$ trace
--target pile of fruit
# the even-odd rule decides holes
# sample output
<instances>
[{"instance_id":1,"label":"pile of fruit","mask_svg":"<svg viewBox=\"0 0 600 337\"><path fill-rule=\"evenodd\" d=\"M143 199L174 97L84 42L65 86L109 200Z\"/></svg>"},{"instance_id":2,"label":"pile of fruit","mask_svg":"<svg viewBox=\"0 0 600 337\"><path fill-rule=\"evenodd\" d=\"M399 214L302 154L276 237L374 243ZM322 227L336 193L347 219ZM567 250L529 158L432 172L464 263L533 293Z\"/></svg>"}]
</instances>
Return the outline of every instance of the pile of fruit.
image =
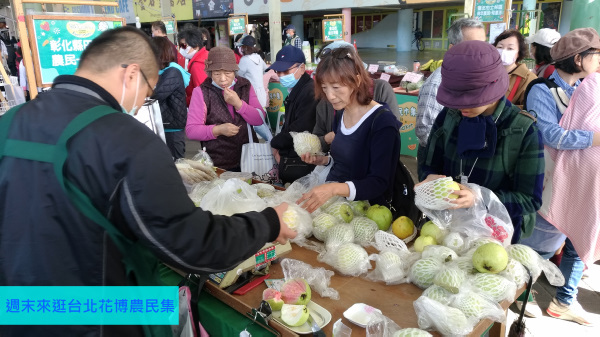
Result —
<instances>
[{"instance_id":1,"label":"pile of fruit","mask_svg":"<svg viewBox=\"0 0 600 337\"><path fill-rule=\"evenodd\" d=\"M438 68L440 68L443 62L443 60L439 60L435 61L432 59L429 60L429 61L421 65L419 69L422 71L429 71L433 72L434 71Z\"/></svg>"},{"instance_id":2,"label":"pile of fruit","mask_svg":"<svg viewBox=\"0 0 600 337\"><path fill-rule=\"evenodd\" d=\"M425 290L422 295L414 304L419 320L420 329L436 330L445 335L460 335L469 334L474 326L482 319L486 318L496 321L503 321L505 317L504 312L498 303L506 300L511 301L515 299L516 290L528 280L528 274L524 266L531 270L535 279L542 271L537 265L542 258L534 251L525 245L510 245L506 247L493 238L466 238L456 232L448 233L430 222L423 226L420 237L415 241L414 249L422 255L410 268L409 277L411 282Z\"/></svg>"}]
</instances>

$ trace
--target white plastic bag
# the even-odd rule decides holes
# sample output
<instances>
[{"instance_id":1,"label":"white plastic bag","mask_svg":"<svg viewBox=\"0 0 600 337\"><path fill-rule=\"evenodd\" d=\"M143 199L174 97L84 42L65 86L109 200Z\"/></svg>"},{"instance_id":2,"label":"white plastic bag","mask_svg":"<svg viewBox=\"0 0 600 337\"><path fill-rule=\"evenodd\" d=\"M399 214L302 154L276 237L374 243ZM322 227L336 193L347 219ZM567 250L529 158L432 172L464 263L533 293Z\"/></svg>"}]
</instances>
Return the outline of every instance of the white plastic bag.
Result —
<instances>
[{"instance_id":1,"label":"white plastic bag","mask_svg":"<svg viewBox=\"0 0 600 337\"><path fill-rule=\"evenodd\" d=\"M290 241L302 246L306 243L306 241L312 234L312 217L307 211L295 204L289 204L287 210L283 214L282 218L283 220L289 228L297 232L297 236L293 239L290 240Z\"/></svg>"},{"instance_id":2,"label":"white plastic bag","mask_svg":"<svg viewBox=\"0 0 600 337\"><path fill-rule=\"evenodd\" d=\"M445 336L463 336L471 333L477 321L472 319L468 319L463 312L458 309L445 305L426 296L420 296L413 304L417 314L419 327L424 330L436 330Z\"/></svg>"},{"instance_id":3,"label":"white plastic bag","mask_svg":"<svg viewBox=\"0 0 600 337\"><path fill-rule=\"evenodd\" d=\"M378 281L382 281L389 285L394 285L404 283L406 283L408 279L408 268L409 266L407 256L409 253L400 254L397 250L388 249L376 254L370 255L370 259L375 261L376 264L375 269L367 274L367 279L377 282Z\"/></svg>"},{"instance_id":4,"label":"white plastic bag","mask_svg":"<svg viewBox=\"0 0 600 337\"><path fill-rule=\"evenodd\" d=\"M378 312L374 312L371 314L371 318L367 324L366 331L366 337L393 337L396 331L400 330L400 326L392 320L386 316Z\"/></svg>"},{"instance_id":5,"label":"white plastic bag","mask_svg":"<svg viewBox=\"0 0 600 337\"><path fill-rule=\"evenodd\" d=\"M307 153L314 155L323 155L320 140L317 136L306 131L301 133L293 132L289 132L293 139L294 151L300 156Z\"/></svg>"},{"instance_id":6,"label":"white plastic bag","mask_svg":"<svg viewBox=\"0 0 600 337\"><path fill-rule=\"evenodd\" d=\"M529 247L521 244L514 244L507 247L507 252L510 258L515 259L530 270L534 282L535 282L543 270L550 284L556 286L562 286L565 282L564 276L558 267L551 262L542 258L539 254Z\"/></svg>"},{"instance_id":7,"label":"white plastic bag","mask_svg":"<svg viewBox=\"0 0 600 337\"><path fill-rule=\"evenodd\" d=\"M285 279L287 280L299 278L306 280L310 286L312 290L317 292L322 297L327 297L335 300L339 300L339 292L333 288L330 288L331 278L334 274L334 272L321 267L314 267L304 262L294 259L286 258L281 261L281 265Z\"/></svg>"},{"instance_id":8,"label":"white plastic bag","mask_svg":"<svg viewBox=\"0 0 600 337\"><path fill-rule=\"evenodd\" d=\"M450 306L461 310L469 320L481 321L483 319L489 319L496 322L504 322L506 317L503 308L496 302L494 302L465 287L456 295L453 298Z\"/></svg>"},{"instance_id":9,"label":"white plastic bag","mask_svg":"<svg viewBox=\"0 0 600 337\"><path fill-rule=\"evenodd\" d=\"M369 256L364 248L356 244L350 242L341 245L337 248L332 250L328 249L324 255L322 261L332 266L341 274L351 276L358 276L367 272L371 267Z\"/></svg>"},{"instance_id":10,"label":"white plastic bag","mask_svg":"<svg viewBox=\"0 0 600 337\"><path fill-rule=\"evenodd\" d=\"M230 216L237 213L243 213L253 211L262 211L267 207L266 202L259 197L256 190L246 183L238 179L228 179L223 185L219 185L210 190L202 199L200 206L202 209L210 211L215 214Z\"/></svg>"}]
</instances>

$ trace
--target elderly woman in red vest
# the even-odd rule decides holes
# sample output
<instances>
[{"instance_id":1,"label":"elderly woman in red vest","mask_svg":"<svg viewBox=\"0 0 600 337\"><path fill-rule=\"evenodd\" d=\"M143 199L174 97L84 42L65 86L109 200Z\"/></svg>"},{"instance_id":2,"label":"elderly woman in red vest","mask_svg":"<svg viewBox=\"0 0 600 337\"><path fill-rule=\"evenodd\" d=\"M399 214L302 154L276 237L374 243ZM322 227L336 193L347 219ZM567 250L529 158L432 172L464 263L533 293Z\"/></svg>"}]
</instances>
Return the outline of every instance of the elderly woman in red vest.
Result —
<instances>
[{"instance_id":1,"label":"elderly woman in red vest","mask_svg":"<svg viewBox=\"0 0 600 337\"><path fill-rule=\"evenodd\" d=\"M186 134L189 139L201 141L216 166L229 171L240 171L240 161L242 145L249 142L248 129L247 125L262 125L261 113L264 117L265 113L249 81L241 77L236 76L236 71L239 70L234 53L231 49L223 47L215 47L210 50L206 63L206 72L208 76L204 82L193 90L186 127ZM257 137L252 128L250 128L254 141L257 142Z\"/></svg>"}]
</instances>

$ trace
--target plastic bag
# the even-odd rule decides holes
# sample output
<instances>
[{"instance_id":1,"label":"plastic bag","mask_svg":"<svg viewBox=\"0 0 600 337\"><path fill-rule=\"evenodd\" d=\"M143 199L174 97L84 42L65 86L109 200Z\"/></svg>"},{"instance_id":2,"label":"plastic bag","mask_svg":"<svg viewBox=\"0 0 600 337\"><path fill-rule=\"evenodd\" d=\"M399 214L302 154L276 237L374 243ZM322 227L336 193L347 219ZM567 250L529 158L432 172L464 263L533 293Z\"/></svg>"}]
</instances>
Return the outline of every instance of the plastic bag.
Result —
<instances>
[{"instance_id":1,"label":"plastic bag","mask_svg":"<svg viewBox=\"0 0 600 337\"><path fill-rule=\"evenodd\" d=\"M505 207L495 194L490 190L475 184L466 184L467 187L471 189L475 198L474 204L471 208L449 209L443 209L449 202L440 198L434 197L432 190L433 182L440 180L440 179L435 180L415 187L416 197L415 202L419 209L437 225L442 229L446 229L452 232L460 233L466 237L473 238L491 237L496 239L501 242L505 246L509 245L514 231L510 217ZM445 187L438 193L442 193L446 187ZM448 180L449 178L441 178ZM449 193L447 189L445 193ZM427 192L423 191L425 188Z\"/></svg>"},{"instance_id":2,"label":"plastic bag","mask_svg":"<svg viewBox=\"0 0 600 337\"><path fill-rule=\"evenodd\" d=\"M346 243L341 245L337 248L332 250L328 249L322 258L322 262L329 264L342 274L350 276L358 276L367 272L371 267L369 256L364 248L354 243Z\"/></svg>"},{"instance_id":3,"label":"plastic bag","mask_svg":"<svg viewBox=\"0 0 600 337\"><path fill-rule=\"evenodd\" d=\"M268 184L262 183L258 183L256 184L250 185L257 190L257 195L261 198L265 199L266 198L270 198L274 196L276 191L277 191L274 186Z\"/></svg>"},{"instance_id":4,"label":"plastic bag","mask_svg":"<svg viewBox=\"0 0 600 337\"><path fill-rule=\"evenodd\" d=\"M321 297L327 297L335 300L339 300L339 292L333 288L329 287L334 272L321 267L314 267L304 262L294 259L286 258L281 261L281 265L285 279L288 280L297 278L301 278L307 281L310 286L312 291L318 292Z\"/></svg>"},{"instance_id":5,"label":"plastic bag","mask_svg":"<svg viewBox=\"0 0 600 337\"><path fill-rule=\"evenodd\" d=\"M515 298L517 288L514 282L496 274L479 273L470 276L469 283L474 287L472 288L483 296L495 302L500 302L504 300L511 302L513 302Z\"/></svg>"},{"instance_id":6,"label":"plastic bag","mask_svg":"<svg viewBox=\"0 0 600 337\"><path fill-rule=\"evenodd\" d=\"M313 217L312 222L313 227L312 231L315 238L321 241L326 241L327 235L327 231L338 223L337 219L331 215L317 210L313 213Z\"/></svg>"},{"instance_id":7,"label":"plastic bag","mask_svg":"<svg viewBox=\"0 0 600 337\"><path fill-rule=\"evenodd\" d=\"M214 164L210 156L206 151L206 148L204 147L191 159L194 161L198 161L206 165L215 167L214 166Z\"/></svg>"},{"instance_id":8,"label":"plastic bag","mask_svg":"<svg viewBox=\"0 0 600 337\"><path fill-rule=\"evenodd\" d=\"M354 217L354 213L351 206L349 202L344 199L340 199L342 200L335 202L327 207L324 211L329 214L335 216L339 222L350 223Z\"/></svg>"},{"instance_id":9,"label":"plastic bag","mask_svg":"<svg viewBox=\"0 0 600 337\"><path fill-rule=\"evenodd\" d=\"M506 317L503 309L499 304L488 299L473 291L467 287L465 287L456 295L453 298L450 306L461 310L465 315L468 320L474 320L478 322L483 319L489 319L496 322L504 322Z\"/></svg>"},{"instance_id":10,"label":"plastic bag","mask_svg":"<svg viewBox=\"0 0 600 337\"><path fill-rule=\"evenodd\" d=\"M529 276L527 271L521 263L514 259L510 258L509 259L506 269L498 274L514 282L517 287L518 288L522 287L528 280Z\"/></svg>"},{"instance_id":11,"label":"plastic bag","mask_svg":"<svg viewBox=\"0 0 600 337\"><path fill-rule=\"evenodd\" d=\"M418 319L418 324L421 329L428 330L436 330L443 335L461 336L470 334L477 321L467 318L463 312L458 309L445 305L425 296L421 296L413 303Z\"/></svg>"},{"instance_id":12,"label":"plastic bag","mask_svg":"<svg viewBox=\"0 0 600 337\"><path fill-rule=\"evenodd\" d=\"M434 284L425 290L422 295L439 302L445 305L449 305L452 301L452 300L456 295L452 293L441 287Z\"/></svg>"},{"instance_id":13,"label":"plastic bag","mask_svg":"<svg viewBox=\"0 0 600 337\"><path fill-rule=\"evenodd\" d=\"M303 194L309 192L313 188L320 185L319 179L317 175L311 173L303 177L298 179L291 184L285 191L282 196L282 201L290 203L296 203L297 200L301 198Z\"/></svg>"},{"instance_id":14,"label":"plastic bag","mask_svg":"<svg viewBox=\"0 0 600 337\"><path fill-rule=\"evenodd\" d=\"M396 331L400 330L400 326L392 320L386 316L378 312L374 312L371 314L371 318L367 324L366 331L366 337L393 337Z\"/></svg>"},{"instance_id":15,"label":"plastic bag","mask_svg":"<svg viewBox=\"0 0 600 337\"><path fill-rule=\"evenodd\" d=\"M223 185L225 182L225 180L219 179L214 179L216 180L202 182L194 185L193 186L189 196L198 208L200 206L201 202L205 195L212 189L216 186Z\"/></svg>"},{"instance_id":16,"label":"plastic bag","mask_svg":"<svg viewBox=\"0 0 600 337\"><path fill-rule=\"evenodd\" d=\"M556 286L562 286L565 282L564 276L558 267L551 262L542 258L540 255L531 248L525 245L519 244L515 244L507 247L507 252L510 258L515 259L530 270L534 282L535 282L543 270L550 284Z\"/></svg>"},{"instance_id":17,"label":"plastic bag","mask_svg":"<svg viewBox=\"0 0 600 337\"><path fill-rule=\"evenodd\" d=\"M465 271L461 269L457 266L453 265L444 264L436 274L433 280L433 284L443 288L448 291L454 294L459 293L460 288L463 284L466 279L467 275Z\"/></svg>"},{"instance_id":18,"label":"plastic bag","mask_svg":"<svg viewBox=\"0 0 600 337\"><path fill-rule=\"evenodd\" d=\"M227 172L223 172L220 176L221 179L227 180L234 179L238 179L248 184L252 184L252 173L243 172L239 172L225 171Z\"/></svg>"},{"instance_id":19,"label":"plastic bag","mask_svg":"<svg viewBox=\"0 0 600 337\"><path fill-rule=\"evenodd\" d=\"M352 329L347 326L343 323L341 317L340 319L334 323L332 332L334 337L351 337L352 335Z\"/></svg>"},{"instance_id":20,"label":"plastic bag","mask_svg":"<svg viewBox=\"0 0 600 337\"><path fill-rule=\"evenodd\" d=\"M354 242L354 231L352 225L344 223L339 223L329 228L326 232L326 237L325 242L327 251L332 251L336 249L343 244L350 243Z\"/></svg>"},{"instance_id":21,"label":"plastic bag","mask_svg":"<svg viewBox=\"0 0 600 337\"><path fill-rule=\"evenodd\" d=\"M374 239L375 235L379 230L377 223L370 219L366 217L354 217L350 223L353 227L354 233L354 242L363 246L368 246L374 243Z\"/></svg>"},{"instance_id":22,"label":"plastic bag","mask_svg":"<svg viewBox=\"0 0 600 337\"><path fill-rule=\"evenodd\" d=\"M262 211L267 207L266 202L259 197L256 190L246 183L238 179L231 179L226 181L223 185L219 185L210 190L202 199L200 206L202 209L210 211L215 214L230 216L237 213L243 213L253 211Z\"/></svg>"},{"instance_id":23,"label":"plastic bag","mask_svg":"<svg viewBox=\"0 0 600 337\"><path fill-rule=\"evenodd\" d=\"M425 289L433 285L434 278L441 269L443 264L439 259L435 258L428 258L422 259L416 261L411 267L409 275L411 282L421 288Z\"/></svg>"},{"instance_id":24,"label":"plastic bag","mask_svg":"<svg viewBox=\"0 0 600 337\"><path fill-rule=\"evenodd\" d=\"M294 132L290 132L291 137L292 135L293 141L294 151L300 156L307 153L314 155L323 155L320 140L317 136L306 131L301 133Z\"/></svg>"},{"instance_id":25,"label":"plastic bag","mask_svg":"<svg viewBox=\"0 0 600 337\"><path fill-rule=\"evenodd\" d=\"M408 262L406 258L407 253L402 254L395 250L389 249L382 251L378 254L374 254L369 257L376 262L375 268L372 272L368 273L366 278L375 282L382 281L389 285L394 285L404 283L406 283L408 279Z\"/></svg>"},{"instance_id":26,"label":"plastic bag","mask_svg":"<svg viewBox=\"0 0 600 337\"><path fill-rule=\"evenodd\" d=\"M395 332L394 333L391 337L428 337L432 336L429 332L416 328L404 328L406 329L402 329Z\"/></svg>"},{"instance_id":27,"label":"plastic bag","mask_svg":"<svg viewBox=\"0 0 600 337\"><path fill-rule=\"evenodd\" d=\"M218 178L212 167L204 165L198 162L191 161L181 158L175 162L176 167L178 170L183 181L187 185L194 185L206 181L210 181Z\"/></svg>"},{"instance_id":28,"label":"plastic bag","mask_svg":"<svg viewBox=\"0 0 600 337\"><path fill-rule=\"evenodd\" d=\"M307 211L295 204L289 204L287 210L283 213L282 218L284 222L291 229L297 232L297 236L293 239L290 240L290 241L302 246L306 241L312 234L312 217Z\"/></svg>"},{"instance_id":29,"label":"plastic bag","mask_svg":"<svg viewBox=\"0 0 600 337\"><path fill-rule=\"evenodd\" d=\"M438 245L430 245L425 247L422 253L422 258L434 258L438 259L442 262L449 262L458 258L458 255L451 249L447 247Z\"/></svg>"}]
</instances>

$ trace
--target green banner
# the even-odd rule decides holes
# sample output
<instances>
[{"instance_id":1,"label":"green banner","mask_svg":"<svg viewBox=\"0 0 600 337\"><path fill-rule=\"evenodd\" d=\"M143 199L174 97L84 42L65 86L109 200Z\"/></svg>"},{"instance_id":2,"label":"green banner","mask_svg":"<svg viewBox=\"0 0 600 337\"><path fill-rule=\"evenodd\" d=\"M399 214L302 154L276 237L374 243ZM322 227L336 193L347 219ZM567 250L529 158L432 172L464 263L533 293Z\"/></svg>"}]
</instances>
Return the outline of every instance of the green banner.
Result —
<instances>
[{"instance_id":1,"label":"green banner","mask_svg":"<svg viewBox=\"0 0 600 337\"><path fill-rule=\"evenodd\" d=\"M506 0L475 0L474 6L473 17L477 18L482 22L503 22L505 17L505 12Z\"/></svg>"},{"instance_id":2,"label":"green banner","mask_svg":"<svg viewBox=\"0 0 600 337\"><path fill-rule=\"evenodd\" d=\"M41 84L51 84L57 76L61 75L74 74L77 68L81 54L83 51L92 40L106 30L122 26L122 21L113 21L93 19L91 17L89 21L73 20L62 17L57 17L49 19L33 19L33 30L35 37L35 41L37 51L35 56L41 69L35 69L41 77Z\"/></svg>"},{"instance_id":3,"label":"green banner","mask_svg":"<svg viewBox=\"0 0 600 337\"><path fill-rule=\"evenodd\" d=\"M236 17L232 18L229 18L228 21L229 31L229 35L233 35L244 34L246 29L246 24L245 17Z\"/></svg>"},{"instance_id":4,"label":"green banner","mask_svg":"<svg viewBox=\"0 0 600 337\"><path fill-rule=\"evenodd\" d=\"M328 42L326 41L343 40L343 19L338 19L323 20L323 41Z\"/></svg>"},{"instance_id":5,"label":"green banner","mask_svg":"<svg viewBox=\"0 0 600 337\"><path fill-rule=\"evenodd\" d=\"M401 94L396 94L397 101L400 115L400 120L402 124L400 131L401 139L401 154L416 157L417 153L418 139L415 132L418 96L405 95Z\"/></svg>"}]
</instances>

